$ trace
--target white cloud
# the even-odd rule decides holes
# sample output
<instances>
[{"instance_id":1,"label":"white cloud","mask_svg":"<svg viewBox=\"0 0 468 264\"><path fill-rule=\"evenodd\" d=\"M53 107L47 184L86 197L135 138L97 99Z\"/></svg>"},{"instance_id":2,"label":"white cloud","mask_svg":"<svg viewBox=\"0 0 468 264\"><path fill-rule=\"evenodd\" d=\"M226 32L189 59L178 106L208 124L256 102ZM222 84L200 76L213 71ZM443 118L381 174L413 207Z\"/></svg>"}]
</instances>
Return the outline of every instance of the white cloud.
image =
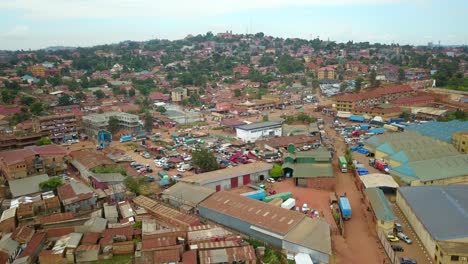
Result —
<instances>
[{"instance_id":1,"label":"white cloud","mask_svg":"<svg viewBox=\"0 0 468 264\"><path fill-rule=\"evenodd\" d=\"M234 1L230 0L175 0L171 1L151 0L45 0L11 0L0 2L0 9L8 9L19 10L25 17L36 19L63 19L94 18L167 17L180 18L219 15L241 11L259 9L282 8L298 6L335 6L358 5L373 5L402 2L410 2L410 0L238 0Z\"/></svg>"}]
</instances>

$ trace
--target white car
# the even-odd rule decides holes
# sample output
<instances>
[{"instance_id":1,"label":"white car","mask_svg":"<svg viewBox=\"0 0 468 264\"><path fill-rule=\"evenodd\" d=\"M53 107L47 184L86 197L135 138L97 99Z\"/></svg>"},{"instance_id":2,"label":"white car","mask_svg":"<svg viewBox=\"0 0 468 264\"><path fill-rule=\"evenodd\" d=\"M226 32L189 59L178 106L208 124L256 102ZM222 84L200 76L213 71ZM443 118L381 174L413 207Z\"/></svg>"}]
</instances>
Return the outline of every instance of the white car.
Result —
<instances>
[{"instance_id":1,"label":"white car","mask_svg":"<svg viewBox=\"0 0 468 264\"><path fill-rule=\"evenodd\" d=\"M275 183L275 179L273 178L269 178L268 177L267 182L271 183Z\"/></svg>"},{"instance_id":2,"label":"white car","mask_svg":"<svg viewBox=\"0 0 468 264\"><path fill-rule=\"evenodd\" d=\"M306 203L304 203L302 207L302 211L303 213L307 213L310 209Z\"/></svg>"},{"instance_id":3,"label":"white car","mask_svg":"<svg viewBox=\"0 0 468 264\"><path fill-rule=\"evenodd\" d=\"M183 173L186 171L185 169L181 168L177 168L177 171Z\"/></svg>"}]
</instances>

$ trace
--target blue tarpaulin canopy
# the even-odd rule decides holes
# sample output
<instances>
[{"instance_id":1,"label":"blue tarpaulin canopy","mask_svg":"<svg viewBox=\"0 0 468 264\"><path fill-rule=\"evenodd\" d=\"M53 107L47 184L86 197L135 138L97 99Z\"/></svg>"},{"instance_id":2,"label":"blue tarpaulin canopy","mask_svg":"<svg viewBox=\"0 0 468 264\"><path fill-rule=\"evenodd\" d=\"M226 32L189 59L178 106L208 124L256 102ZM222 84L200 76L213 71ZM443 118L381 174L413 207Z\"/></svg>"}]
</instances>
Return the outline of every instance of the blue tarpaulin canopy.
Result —
<instances>
[{"instance_id":1,"label":"blue tarpaulin canopy","mask_svg":"<svg viewBox=\"0 0 468 264\"><path fill-rule=\"evenodd\" d=\"M359 122L363 122L365 120L364 116L353 115L352 114L349 118L350 121Z\"/></svg>"}]
</instances>

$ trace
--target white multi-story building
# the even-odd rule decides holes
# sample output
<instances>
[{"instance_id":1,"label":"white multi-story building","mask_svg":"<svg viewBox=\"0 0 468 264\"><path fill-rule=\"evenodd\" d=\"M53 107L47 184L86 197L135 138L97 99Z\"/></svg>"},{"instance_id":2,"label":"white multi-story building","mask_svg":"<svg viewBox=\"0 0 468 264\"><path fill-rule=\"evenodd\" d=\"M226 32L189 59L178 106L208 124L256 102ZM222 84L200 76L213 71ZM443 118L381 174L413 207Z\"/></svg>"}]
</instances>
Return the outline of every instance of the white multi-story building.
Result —
<instances>
[{"instance_id":1,"label":"white multi-story building","mask_svg":"<svg viewBox=\"0 0 468 264\"><path fill-rule=\"evenodd\" d=\"M111 117L115 118L119 120L119 126L121 130L124 130L130 133L136 133L140 127L139 118L137 115L135 115L123 112L107 112L100 114L91 114L83 117L83 126L85 133L91 136L95 137L100 129L108 130L108 122Z\"/></svg>"},{"instance_id":2,"label":"white multi-story building","mask_svg":"<svg viewBox=\"0 0 468 264\"><path fill-rule=\"evenodd\" d=\"M278 122L271 121L259 122L243 125L236 128L236 136L245 142L254 142L258 139L267 138L269 137L280 136L282 135L282 124Z\"/></svg>"}]
</instances>

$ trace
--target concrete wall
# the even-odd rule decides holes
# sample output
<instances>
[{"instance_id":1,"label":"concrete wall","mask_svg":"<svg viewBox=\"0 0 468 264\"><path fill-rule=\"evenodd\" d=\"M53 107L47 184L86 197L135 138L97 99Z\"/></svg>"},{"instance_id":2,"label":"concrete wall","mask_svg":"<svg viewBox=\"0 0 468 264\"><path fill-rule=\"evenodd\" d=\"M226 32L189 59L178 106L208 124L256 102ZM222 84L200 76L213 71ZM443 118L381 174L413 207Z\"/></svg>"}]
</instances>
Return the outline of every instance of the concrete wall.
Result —
<instances>
[{"instance_id":1,"label":"concrete wall","mask_svg":"<svg viewBox=\"0 0 468 264\"><path fill-rule=\"evenodd\" d=\"M231 178L229 179L221 180L214 182L200 185L211 189L216 189L216 186L219 185L221 186L221 190L227 190L231 189ZM269 176L269 172L270 171L266 170L265 171L254 173L249 174L250 176L250 182L259 182L260 180L260 176L262 175L264 176L264 180L268 178ZM238 187L243 186L243 175L240 176L237 176L238 180Z\"/></svg>"},{"instance_id":2,"label":"concrete wall","mask_svg":"<svg viewBox=\"0 0 468 264\"><path fill-rule=\"evenodd\" d=\"M266 242L277 247L282 247L282 240L259 232L255 231L250 228L251 224L220 213L204 207L199 207L199 212L201 216L218 223L227 227L238 231L244 234L246 234L255 238Z\"/></svg>"},{"instance_id":3,"label":"concrete wall","mask_svg":"<svg viewBox=\"0 0 468 264\"><path fill-rule=\"evenodd\" d=\"M468 182L468 176L461 176L459 177L454 177L450 178L424 182L420 181L413 181L411 182L411 186L415 186L432 185L443 185L462 184L467 184Z\"/></svg>"},{"instance_id":4,"label":"concrete wall","mask_svg":"<svg viewBox=\"0 0 468 264\"><path fill-rule=\"evenodd\" d=\"M397 195L396 202L398 206L403 213L406 217L409 223L410 223L418 237L426 249L430 257L434 259L435 253L435 248L436 244L429 233L408 205L405 199L401 195L399 191L397 191Z\"/></svg>"},{"instance_id":5,"label":"concrete wall","mask_svg":"<svg viewBox=\"0 0 468 264\"><path fill-rule=\"evenodd\" d=\"M304 253L309 254L315 264L316 263L320 264L323 263L328 264L329 262L329 255L321 252L317 251L286 241L283 240L283 243L282 248L292 252L299 253Z\"/></svg>"},{"instance_id":6,"label":"concrete wall","mask_svg":"<svg viewBox=\"0 0 468 264\"><path fill-rule=\"evenodd\" d=\"M459 254L455 255L458 256L459 260L451 260L452 255L451 255L446 252L443 252L439 246L437 251L436 249L436 253L437 259L436 263L447 264L467 264L468 262L468 254ZM468 248L468 243L467 246ZM442 252L442 257L441 255Z\"/></svg>"}]
</instances>

